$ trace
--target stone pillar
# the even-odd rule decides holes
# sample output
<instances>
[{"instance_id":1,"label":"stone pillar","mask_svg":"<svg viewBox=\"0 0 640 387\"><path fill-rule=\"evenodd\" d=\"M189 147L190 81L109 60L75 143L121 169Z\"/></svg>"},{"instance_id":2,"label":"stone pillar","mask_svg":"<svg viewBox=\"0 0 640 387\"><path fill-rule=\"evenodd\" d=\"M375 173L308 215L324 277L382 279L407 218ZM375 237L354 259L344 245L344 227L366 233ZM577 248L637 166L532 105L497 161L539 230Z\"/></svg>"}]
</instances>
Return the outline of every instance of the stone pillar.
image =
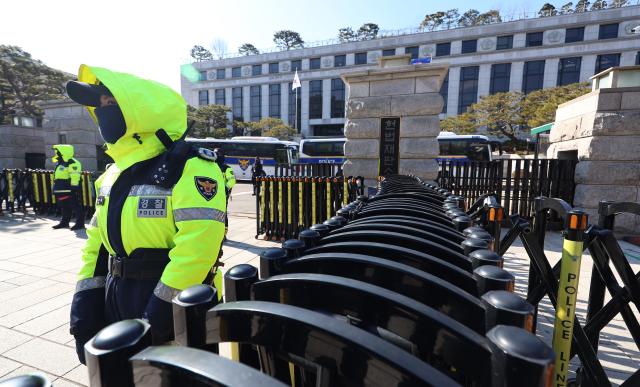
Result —
<instances>
[{"instance_id":1,"label":"stone pillar","mask_svg":"<svg viewBox=\"0 0 640 387\"><path fill-rule=\"evenodd\" d=\"M597 212L598 204L601 200L640 202L640 124L640 84L633 85L627 84L622 87L614 84L612 88L600 88L559 106L556 115L556 119L550 134L550 146L547 152L548 158L557 158L571 153L579 159L575 173L576 187L573 205L590 213L592 223L596 223L598 218ZM624 233L638 233L640 229L640 220L632 216L624 215L616 218L617 231ZM609 70L609 75L621 69ZM629 74L633 71L620 71ZM624 75L620 77L624 81Z\"/></svg>"},{"instance_id":2,"label":"stone pillar","mask_svg":"<svg viewBox=\"0 0 640 387\"><path fill-rule=\"evenodd\" d=\"M43 126L45 133L43 150L46 155L46 169L53 169L52 155L52 145L60 143L61 139L66 140L66 143L74 146L74 157L80 161L84 170L92 171L96 171L98 167L97 160L97 146L101 146L104 143L95 124L86 109L82 106L68 100L63 101L50 101L40 104L44 111L44 117Z\"/></svg>"},{"instance_id":3,"label":"stone pillar","mask_svg":"<svg viewBox=\"0 0 640 387\"><path fill-rule=\"evenodd\" d=\"M524 65L524 62L513 62L511 66L511 70L510 81L509 91L513 92L514 91L521 91L522 89Z\"/></svg>"},{"instance_id":4,"label":"stone pillar","mask_svg":"<svg viewBox=\"0 0 640 387\"><path fill-rule=\"evenodd\" d=\"M392 152L397 158L398 173L415 175L428 180L435 180L438 170L437 158L439 151L436 137L440 131L438 114L442 111L443 101L439 91L448 69L448 64L423 64L409 65L411 55L399 55L380 58L379 68L357 73L346 74L342 76L347 88L347 104L345 130L346 137L344 175L349 176L365 176L367 186L374 184L379 172L381 144L382 119L399 119L399 131L396 139L399 149L395 149L387 137L384 145L391 146L384 152Z\"/></svg>"}]
</instances>

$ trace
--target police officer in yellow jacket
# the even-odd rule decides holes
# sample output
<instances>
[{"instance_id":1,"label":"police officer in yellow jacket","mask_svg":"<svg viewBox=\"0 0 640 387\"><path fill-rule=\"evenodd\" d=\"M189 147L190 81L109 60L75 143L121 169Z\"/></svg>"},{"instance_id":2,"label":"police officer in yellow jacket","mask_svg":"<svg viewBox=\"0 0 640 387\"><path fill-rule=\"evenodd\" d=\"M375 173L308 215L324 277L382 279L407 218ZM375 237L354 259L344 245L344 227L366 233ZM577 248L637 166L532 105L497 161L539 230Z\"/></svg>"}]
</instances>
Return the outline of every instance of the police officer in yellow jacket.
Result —
<instances>
[{"instance_id":1,"label":"police officer in yellow jacket","mask_svg":"<svg viewBox=\"0 0 640 387\"><path fill-rule=\"evenodd\" d=\"M216 261L223 237L226 206L224 178L211 151L194 148L183 140L187 127L187 107L183 98L167 86L127 74L115 72L103 68L81 65L78 80L67 83L67 94L75 101L86 106L98 125L107 147L107 152L115 161L96 182L96 211L87 230L88 239L82 253L83 266L80 270L71 310L71 332L75 337L78 356L84 363L84 344L104 326L123 319L144 318L151 322L153 343L161 343L173 339L173 329L171 299L181 290L204 282L215 285L221 298L221 274L217 269Z\"/></svg>"},{"instance_id":2,"label":"police officer in yellow jacket","mask_svg":"<svg viewBox=\"0 0 640 387\"><path fill-rule=\"evenodd\" d=\"M226 198L227 207L228 203L232 190L236 183L235 175L234 175L233 170L229 165L225 164L225 158L224 151L220 148L215 148L214 153L216 156L216 161L223 174L224 178L225 186ZM228 231L228 217L225 217L225 237Z\"/></svg>"},{"instance_id":3,"label":"police officer in yellow jacket","mask_svg":"<svg viewBox=\"0 0 640 387\"><path fill-rule=\"evenodd\" d=\"M52 161L56 164L53 175L54 181L52 191L56 198L56 202L61 209L62 213L62 218L59 224L52 227L55 229L68 228L72 211L75 213L76 217L75 223L71 230L84 229L84 215L81 200L81 172L82 170L80 162L74 158L74 149L72 145L64 144L59 144L52 147L55 153Z\"/></svg>"}]
</instances>

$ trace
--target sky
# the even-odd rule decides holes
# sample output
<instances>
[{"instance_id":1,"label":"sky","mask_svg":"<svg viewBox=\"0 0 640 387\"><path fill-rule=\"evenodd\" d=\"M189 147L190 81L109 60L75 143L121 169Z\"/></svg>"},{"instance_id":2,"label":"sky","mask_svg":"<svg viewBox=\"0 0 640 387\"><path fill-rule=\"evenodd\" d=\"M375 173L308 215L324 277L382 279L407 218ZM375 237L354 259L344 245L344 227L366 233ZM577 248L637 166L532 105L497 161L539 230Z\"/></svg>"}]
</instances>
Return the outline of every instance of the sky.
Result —
<instances>
[{"instance_id":1,"label":"sky","mask_svg":"<svg viewBox=\"0 0 640 387\"><path fill-rule=\"evenodd\" d=\"M426 14L457 7L462 12L473 7L481 12L497 8L505 15L536 12L544 2L535 0L484 0L468 1L450 0L446 2L427 0L235 0L180 0L176 1L120 0L97 1L85 0L1 0L0 44L17 45L52 67L74 74L82 63L131 73L167 84L176 90L180 91L180 66L188 62L190 49L196 44L209 48L216 38L226 42L229 52L235 52L242 43L251 43L259 48L274 48L272 37L276 30L287 29L299 32L304 40L309 42L335 38L338 28L350 26L355 29L367 22L377 23L382 30L388 30L417 27ZM558 7L564 2L551 1Z\"/></svg>"}]
</instances>

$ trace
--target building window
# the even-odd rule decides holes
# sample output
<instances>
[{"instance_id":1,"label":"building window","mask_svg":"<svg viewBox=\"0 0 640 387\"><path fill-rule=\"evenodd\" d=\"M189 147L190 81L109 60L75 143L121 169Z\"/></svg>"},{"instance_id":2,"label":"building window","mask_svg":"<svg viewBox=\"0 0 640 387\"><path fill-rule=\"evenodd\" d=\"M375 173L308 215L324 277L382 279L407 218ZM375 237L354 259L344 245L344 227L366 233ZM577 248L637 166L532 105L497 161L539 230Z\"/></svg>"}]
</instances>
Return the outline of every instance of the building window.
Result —
<instances>
[{"instance_id":1,"label":"building window","mask_svg":"<svg viewBox=\"0 0 640 387\"><path fill-rule=\"evenodd\" d=\"M280 84L269 84L269 117L280 118L281 102L280 88Z\"/></svg>"},{"instance_id":2,"label":"building window","mask_svg":"<svg viewBox=\"0 0 640 387\"><path fill-rule=\"evenodd\" d=\"M206 81L207 79L207 72L205 71L200 71L199 74L199 81Z\"/></svg>"},{"instance_id":3,"label":"building window","mask_svg":"<svg viewBox=\"0 0 640 387\"><path fill-rule=\"evenodd\" d=\"M269 74L274 74L279 72L279 63L275 62L276 63L269 63Z\"/></svg>"},{"instance_id":4,"label":"building window","mask_svg":"<svg viewBox=\"0 0 640 387\"><path fill-rule=\"evenodd\" d=\"M543 32L533 32L531 33L527 33L526 36L526 47L542 46L543 44Z\"/></svg>"},{"instance_id":5,"label":"building window","mask_svg":"<svg viewBox=\"0 0 640 387\"><path fill-rule=\"evenodd\" d=\"M224 79L226 77L225 70L226 69L217 69L216 72L216 79Z\"/></svg>"},{"instance_id":6,"label":"building window","mask_svg":"<svg viewBox=\"0 0 640 387\"><path fill-rule=\"evenodd\" d=\"M511 64L509 63L504 63L500 64L493 64L491 68L491 75L490 92L491 94L509 91L510 78Z\"/></svg>"},{"instance_id":7,"label":"building window","mask_svg":"<svg viewBox=\"0 0 640 387\"><path fill-rule=\"evenodd\" d=\"M545 65L545 60L539 60L537 61L533 61L525 62L524 66L523 75L523 79L522 90L525 95L533 91L538 90L543 88L544 73Z\"/></svg>"},{"instance_id":8,"label":"building window","mask_svg":"<svg viewBox=\"0 0 640 387\"><path fill-rule=\"evenodd\" d=\"M619 66L621 54L617 53L618 54L608 54L598 55L596 62L595 74L599 73L610 68Z\"/></svg>"},{"instance_id":9,"label":"building window","mask_svg":"<svg viewBox=\"0 0 640 387\"><path fill-rule=\"evenodd\" d=\"M241 67L236 67L232 68L232 78L236 78L241 76Z\"/></svg>"},{"instance_id":10,"label":"building window","mask_svg":"<svg viewBox=\"0 0 640 387\"><path fill-rule=\"evenodd\" d=\"M570 43L583 41L584 39L584 27L577 27L573 28L567 28L565 34L565 43Z\"/></svg>"},{"instance_id":11,"label":"building window","mask_svg":"<svg viewBox=\"0 0 640 387\"><path fill-rule=\"evenodd\" d=\"M560 59L558 70L558 74L557 85L561 86L579 82L580 74L581 61L581 57L572 57L570 58L564 58Z\"/></svg>"},{"instance_id":12,"label":"building window","mask_svg":"<svg viewBox=\"0 0 640 387\"><path fill-rule=\"evenodd\" d=\"M344 118L345 110L345 89L344 82L340 78L336 78L331 80L331 118Z\"/></svg>"},{"instance_id":13,"label":"building window","mask_svg":"<svg viewBox=\"0 0 640 387\"><path fill-rule=\"evenodd\" d=\"M261 75L262 73L262 65L258 64L259 65L253 65L252 68L252 75L254 76Z\"/></svg>"},{"instance_id":14,"label":"building window","mask_svg":"<svg viewBox=\"0 0 640 387\"><path fill-rule=\"evenodd\" d=\"M311 58L310 61L310 69L320 69L321 67L321 59L319 58Z\"/></svg>"},{"instance_id":15,"label":"building window","mask_svg":"<svg viewBox=\"0 0 640 387\"><path fill-rule=\"evenodd\" d=\"M436 56L446 56L450 55L451 47L451 43L449 42L445 42L447 43L440 43L436 44Z\"/></svg>"},{"instance_id":16,"label":"building window","mask_svg":"<svg viewBox=\"0 0 640 387\"><path fill-rule=\"evenodd\" d=\"M507 36L501 36L497 37L496 51L497 50L499 50L512 49L513 45L513 35L509 35Z\"/></svg>"},{"instance_id":17,"label":"building window","mask_svg":"<svg viewBox=\"0 0 640 387\"><path fill-rule=\"evenodd\" d=\"M396 50L394 49L384 49L382 52L382 56L394 56L396 54Z\"/></svg>"},{"instance_id":18,"label":"building window","mask_svg":"<svg viewBox=\"0 0 640 387\"><path fill-rule=\"evenodd\" d=\"M419 47L417 46L414 46L410 47L405 47L404 51L405 53L411 55L411 59L417 59L419 56Z\"/></svg>"},{"instance_id":19,"label":"building window","mask_svg":"<svg viewBox=\"0 0 640 387\"><path fill-rule=\"evenodd\" d=\"M243 121L243 91L242 87L237 87L232 89L232 112L234 121Z\"/></svg>"},{"instance_id":20,"label":"building window","mask_svg":"<svg viewBox=\"0 0 640 387\"><path fill-rule=\"evenodd\" d=\"M440 90L439 92L442 97L443 97L444 103L442 112L445 113L447 112L448 91L449 85L449 71L447 71L447 75L446 75Z\"/></svg>"},{"instance_id":21,"label":"building window","mask_svg":"<svg viewBox=\"0 0 640 387\"><path fill-rule=\"evenodd\" d=\"M216 89L215 92L215 104L218 105L225 105L226 103L225 94L225 90L223 89Z\"/></svg>"},{"instance_id":22,"label":"building window","mask_svg":"<svg viewBox=\"0 0 640 387\"><path fill-rule=\"evenodd\" d=\"M617 38L618 36L618 23L611 23L613 24L608 24L600 25L599 28L599 35L598 39L608 39Z\"/></svg>"},{"instance_id":23,"label":"building window","mask_svg":"<svg viewBox=\"0 0 640 387\"><path fill-rule=\"evenodd\" d=\"M297 129L298 134L301 128L301 94L297 88L298 92L291 90L292 86L292 83L289 83L288 88L289 92L288 97L288 119L289 125Z\"/></svg>"},{"instance_id":24,"label":"building window","mask_svg":"<svg viewBox=\"0 0 640 387\"><path fill-rule=\"evenodd\" d=\"M302 69L302 61L300 60L292 60L291 63L291 71L301 71Z\"/></svg>"},{"instance_id":25,"label":"building window","mask_svg":"<svg viewBox=\"0 0 640 387\"><path fill-rule=\"evenodd\" d=\"M640 52L639 50L636 54L635 61L635 65L640 65Z\"/></svg>"},{"instance_id":26,"label":"building window","mask_svg":"<svg viewBox=\"0 0 640 387\"><path fill-rule=\"evenodd\" d=\"M475 40L466 40L462 41L462 53L473 53L477 51L477 40L473 39Z\"/></svg>"},{"instance_id":27,"label":"building window","mask_svg":"<svg viewBox=\"0 0 640 387\"><path fill-rule=\"evenodd\" d=\"M362 52L360 53L356 53L355 56L355 63L356 65L367 64L367 54L366 52Z\"/></svg>"},{"instance_id":28,"label":"building window","mask_svg":"<svg viewBox=\"0 0 640 387\"><path fill-rule=\"evenodd\" d=\"M479 66L471 66L469 67L462 67L460 75L459 98L458 107L458 115L466 112L467 108L474 103L477 102L478 80L479 70Z\"/></svg>"},{"instance_id":29,"label":"building window","mask_svg":"<svg viewBox=\"0 0 640 387\"><path fill-rule=\"evenodd\" d=\"M255 86L250 86L250 121L259 121L261 118L261 85Z\"/></svg>"},{"instance_id":30,"label":"building window","mask_svg":"<svg viewBox=\"0 0 640 387\"><path fill-rule=\"evenodd\" d=\"M67 144L67 142L66 133L59 133L58 136L58 143L61 144Z\"/></svg>"},{"instance_id":31,"label":"building window","mask_svg":"<svg viewBox=\"0 0 640 387\"><path fill-rule=\"evenodd\" d=\"M322 80L314 80L310 81L309 92L309 119L315 119L322 118Z\"/></svg>"},{"instance_id":32,"label":"building window","mask_svg":"<svg viewBox=\"0 0 640 387\"><path fill-rule=\"evenodd\" d=\"M346 55L338 55L334 56L334 67L342 67L346 65Z\"/></svg>"},{"instance_id":33,"label":"building window","mask_svg":"<svg viewBox=\"0 0 640 387\"><path fill-rule=\"evenodd\" d=\"M198 92L199 102L199 106L204 106L209 104L209 99L208 90L199 90Z\"/></svg>"}]
</instances>

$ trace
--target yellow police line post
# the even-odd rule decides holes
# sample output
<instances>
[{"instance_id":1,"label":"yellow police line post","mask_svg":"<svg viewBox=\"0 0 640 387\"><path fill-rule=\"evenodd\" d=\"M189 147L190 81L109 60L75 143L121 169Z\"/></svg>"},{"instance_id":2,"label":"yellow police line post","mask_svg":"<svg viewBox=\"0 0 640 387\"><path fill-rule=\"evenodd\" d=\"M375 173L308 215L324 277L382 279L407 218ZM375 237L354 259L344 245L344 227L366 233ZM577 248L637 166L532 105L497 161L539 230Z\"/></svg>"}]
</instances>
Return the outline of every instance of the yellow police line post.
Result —
<instances>
[{"instance_id":1,"label":"yellow police line post","mask_svg":"<svg viewBox=\"0 0 640 387\"><path fill-rule=\"evenodd\" d=\"M571 347L573 336L574 321L583 246L584 232L587 228L588 216L583 211L573 210L566 215L565 224L565 231L562 254L560 276L555 319L553 341L553 349L556 355L555 365L554 386L567 386L567 376L571 355Z\"/></svg>"},{"instance_id":2,"label":"yellow police line post","mask_svg":"<svg viewBox=\"0 0 640 387\"><path fill-rule=\"evenodd\" d=\"M303 201L304 179L299 177L298 180L298 231L302 229L304 226L304 209L303 205L304 205Z\"/></svg>"},{"instance_id":3,"label":"yellow police line post","mask_svg":"<svg viewBox=\"0 0 640 387\"><path fill-rule=\"evenodd\" d=\"M332 215L332 192L331 194L332 189L331 180L330 178L326 178L326 193L327 191L326 198L326 213L325 220L330 218Z\"/></svg>"},{"instance_id":4,"label":"yellow police line post","mask_svg":"<svg viewBox=\"0 0 640 387\"><path fill-rule=\"evenodd\" d=\"M7 169L6 172L6 177L8 188L7 206L7 210L13 212L14 206L14 200L13 179L13 174L12 170ZM10 209L9 207L10 204Z\"/></svg>"},{"instance_id":5,"label":"yellow police line post","mask_svg":"<svg viewBox=\"0 0 640 387\"><path fill-rule=\"evenodd\" d=\"M312 177L311 180L312 183L311 188L312 209L312 216L311 214L312 220L312 225L317 223L316 220L316 179Z\"/></svg>"},{"instance_id":6,"label":"yellow police line post","mask_svg":"<svg viewBox=\"0 0 640 387\"><path fill-rule=\"evenodd\" d=\"M32 182L33 186L34 200L35 204L31 206L35 209L33 211L40 210L41 203L40 192L38 184L38 176L36 171L33 170L29 173L31 173Z\"/></svg>"}]
</instances>

